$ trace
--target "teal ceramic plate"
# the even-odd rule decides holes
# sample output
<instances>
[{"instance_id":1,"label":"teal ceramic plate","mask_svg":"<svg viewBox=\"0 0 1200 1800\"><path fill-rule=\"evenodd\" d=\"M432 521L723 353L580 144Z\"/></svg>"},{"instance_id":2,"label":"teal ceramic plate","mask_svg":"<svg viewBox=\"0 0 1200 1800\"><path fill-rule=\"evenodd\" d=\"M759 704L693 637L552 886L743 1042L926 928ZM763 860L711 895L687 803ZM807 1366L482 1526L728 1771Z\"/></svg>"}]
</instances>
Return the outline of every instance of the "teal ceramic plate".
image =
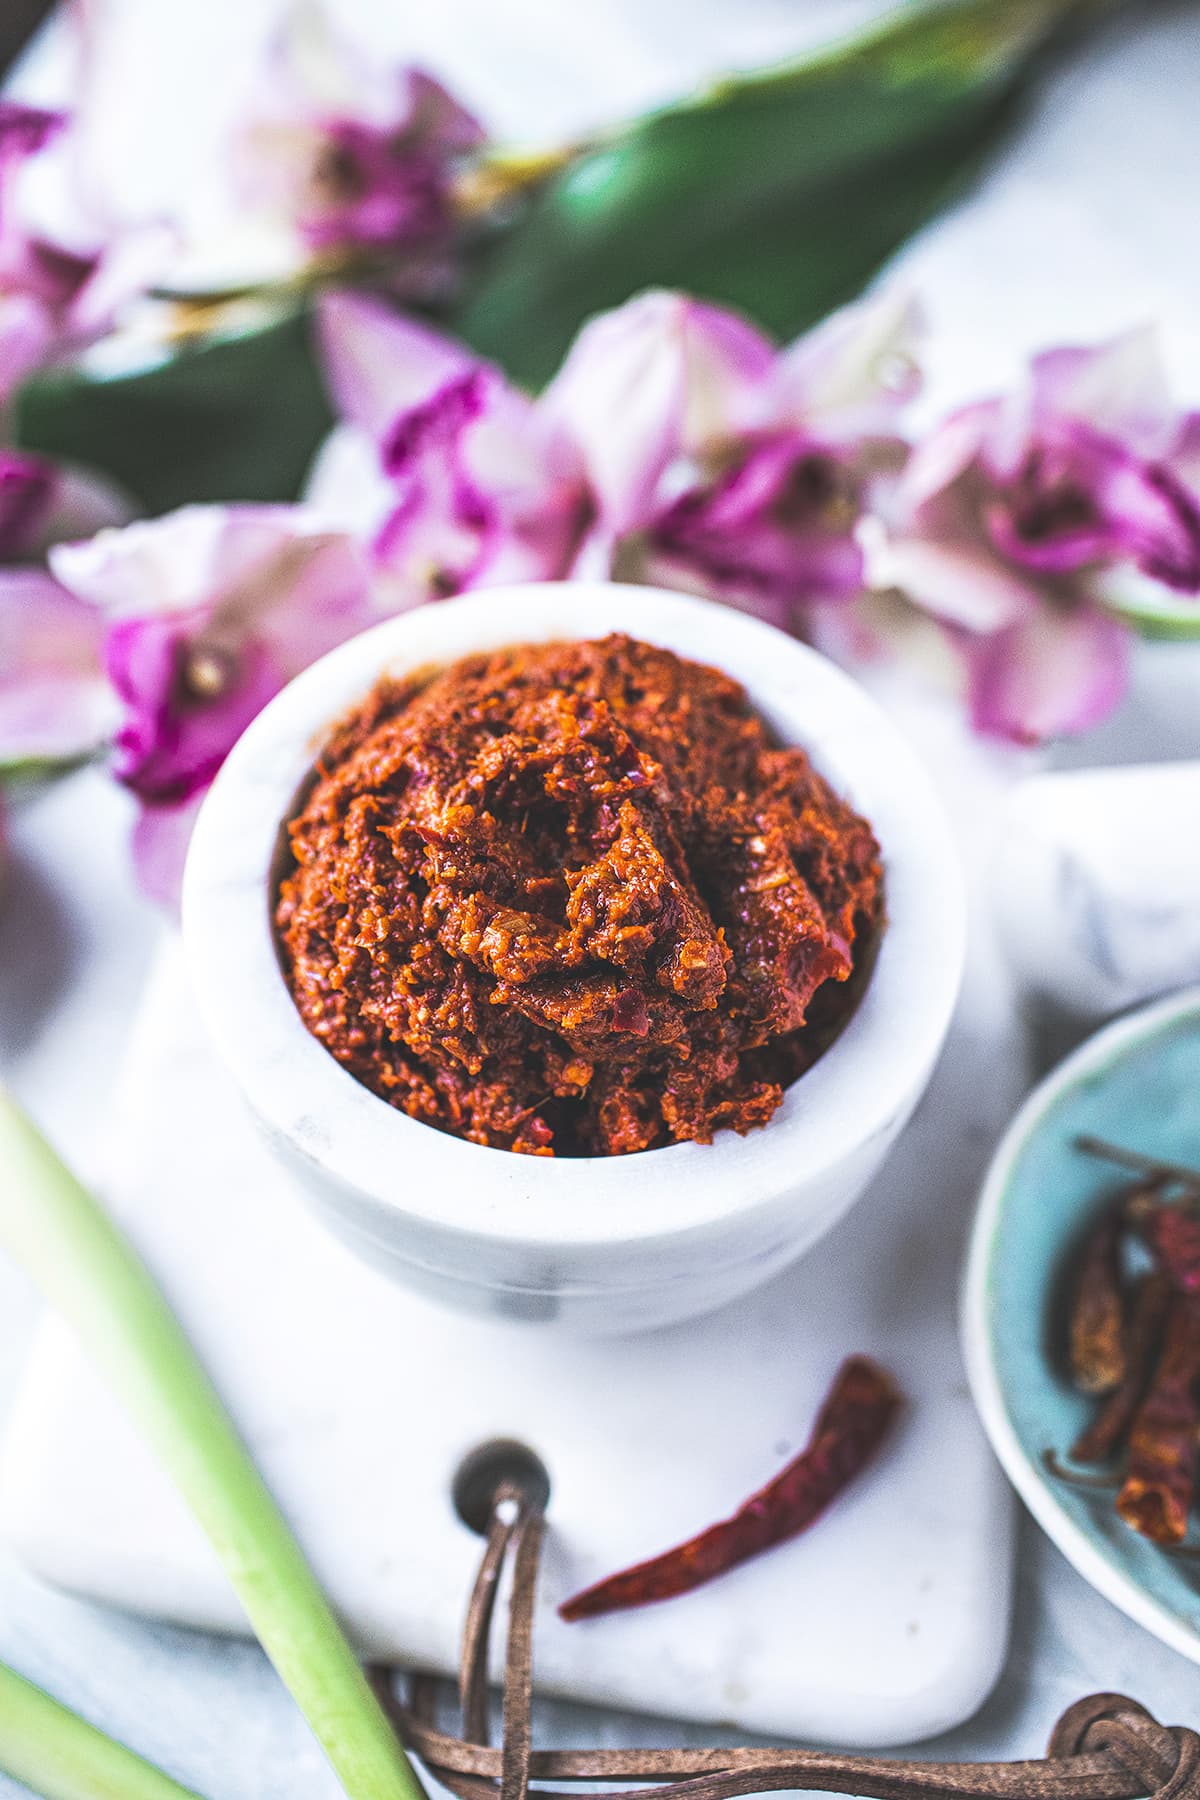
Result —
<instances>
[{"instance_id":1,"label":"teal ceramic plate","mask_svg":"<svg viewBox=\"0 0 1200 1800\"><path fill-rule=\"evenodd\" d=\"M1031 1512L1081 1574L1120 1609L1174 1648L1200 1663L1200 1562L1171 1557L1143 1540L1116 1517L1112 1493L1086 1493L1057 1481L1046 1472L1042 1458L1047 1447L1064 1453L1093 1408L1063 1380L1048 1351L1052 1311L1065 1248L1118 1174L1072 1148L1075 1135L1089 1132L1162 1159L1200 1166L1200 989L1193 989L1117 1021L1094 1036L1040 1084L1020 1110L997 1152L983 1188L969 1250L963 1305L964 1350L974 1399L997 1455Z\"/></svg>"}]
</instances>

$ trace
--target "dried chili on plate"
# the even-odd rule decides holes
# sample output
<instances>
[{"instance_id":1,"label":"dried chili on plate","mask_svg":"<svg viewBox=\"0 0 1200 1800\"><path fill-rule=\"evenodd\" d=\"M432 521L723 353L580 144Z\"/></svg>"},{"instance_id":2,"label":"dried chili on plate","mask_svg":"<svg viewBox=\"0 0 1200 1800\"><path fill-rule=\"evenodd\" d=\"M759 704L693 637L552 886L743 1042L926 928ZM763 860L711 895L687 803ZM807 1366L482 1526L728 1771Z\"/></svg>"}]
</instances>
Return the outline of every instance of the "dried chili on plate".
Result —
<instances>
[{"instance_id":1,"label":"dried chili on plate","mask_svg":"<svg viewBox=\"0 0 1200 1800\"><path fill-rule=\"evenodd\" d=\"M808 1446L771 1481L745 1501L735 1514L666 1552L602 1580L565 1601L558 1609L563 1620L573 1621L674 1597L700 1586L762 1552L805 1531L873 1459L904 1400L889 1373L868 1358L857 1354L844 1362L819 1413Z\"/></svg>"},{"instance_id":2,"label":"dried chili on plate","mask_svg":"<svg viewBox=\"0 0 1200 1800\"><path fill-rule=\"evenodd\" d=\"M1109 1393L1121 1383L1125 1370L1124 1324L1119 1257L1122 1216L1120 1208L1110 1206L1090 1232L1084 1245L1069 1323L1069 1353L1073 1383L1085 1394L1100 1395Z\"/></svg>"},{"instance_id":3,"label":"dried chili on plate","mask_svg":"<svg viewBox=\"0 0 1200 1800\"><path fill-rule=\"evenodd\" d=\"M1133 1299L1124 1350L1124 1374L1118 1387L1110 1393L1103 1407L1076 1440L1070 1451L1072 1461L1082 1464L1100 1464L1108 1462L1123 1444L1150 1379L1171 1297L1171 1286L1166 1276L1157 1269L1145 1275L1138 1284Z\"/></svg>"},{"instance_id":4,"label":"dried chili on plate","mask_svg":"<svg viewBox=\"0 0 1200 1800\"><path fill-rule=\"evenodd\" d=\"M1195 1480L1200 1409L1196 1391L1200 1376L1200 1296L1178 1295L1170 1306L1162 1354L1147 1392L1132 1422L1128 1475L1116 1501L1119 1516L1145 1536L1162 1546L1180 1543L1186 1535Z\"/></svg>"},{"instance_id":5,"label":"dried chili on plate","mask_svg":"<svg viewBox=\"0 0 1200 1800\"><path fill-rule=\"evenodd\" d=\"M1139 1180L1105 1210L1085 1241L1078 1268L1069 1330L1072 1370L1078 1387L1106 1398L1071 1448L1073 1465L1106 1465L1124 1454L1124 1475L1116 1474L1118 1517L1163 1549L1178 1548L1186 1537L1200 1469L1200 1171L1084 1134L1074 1140L1077 1150L1138 1174ZM1056 1477L1080 1487L1109 1487L1108 1479L1062 1465L1051 1448L1045 1461Z\"/></svg>"}]
</instances>

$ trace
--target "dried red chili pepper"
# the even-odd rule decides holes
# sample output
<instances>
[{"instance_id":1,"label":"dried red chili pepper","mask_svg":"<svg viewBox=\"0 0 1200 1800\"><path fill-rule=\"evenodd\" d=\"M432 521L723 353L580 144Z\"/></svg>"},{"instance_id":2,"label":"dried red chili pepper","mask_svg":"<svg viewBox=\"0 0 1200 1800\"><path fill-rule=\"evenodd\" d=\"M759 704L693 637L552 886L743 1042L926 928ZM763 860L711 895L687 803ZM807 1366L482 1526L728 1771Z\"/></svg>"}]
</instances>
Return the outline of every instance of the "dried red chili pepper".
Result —
<instances>
[{"instance_id":1,"label":"dried red chili pepper","mask_svg":"<svg viewBox=\"0 0 1200 1800\"><path fill-rule=\"evenodd\" d=\"M1200 1218L1180 1206L1159 1200L1143 1209L1137 1221L1141 1236L1176 1289L1188 1293L1200 1293Z\"/></svg>"},{"instance_id":2,"label":"dried red chili pepper","mask_svg":"<svg viewBox=\"0 0 1200 1800\"><path fill-rule=\"evenodd\" d=\"M1070 1313L1068 1343L1071 1371L1076 1387L1090 1395L1107 1394L1119 1386L1125 1373L1124 1330L1124 1308L1120 1277L1119 1255L1122 1208L1110 1206L1090 1232L1085 1243Z\"/></svg>"},{"instance_id":3,"label":"dried red chili pepper","mask_svg":"<svg viewBox=\"0 0 1200 1800\"><path fill-rule=\"evenodd\" d=\"M752 1557L806 1530L874 1457L904 1399L888 1372L864 1356L852 1356L844 1362L818 1415L809 1443L774 1479L748 1499L735 1514L676 1547L594 1584L560 1605L560 1616L568 1622L670 1598L698 1587Z\"/></svg>"},{"instance_id":4,"label":"dried red chili pepper","mask_svg":"<svg viewBox=\"0 0 1200 1800\"><path fill-rule=\"evenodd\" d=\"M1101 1464L1109 1461L1124 1441L1152 1374L1153 1362L1159 1346L1171 1296L1171 1284L1160 1270L1143 1276L1135 1291L1124 1348L1124 1374L1119 1386L1112 1392L1091 1423L1077 1439L1070 1450L1071 1461L1082 1464Z\"/></svg>"},{"instance_id":5,"label":"dried red chili pepper","mask_svg":"<svg viewBox=\"0 0 1200 1800\"><path fill-rule=\"evenodd\" d=\"M1135 1414L1130 1439L1129 1473L1116 1501L1118 1513L1125 1521L1154 1542L1166 1545L1180 1542L1186 1534L1195 1478L1200 1409L1195 1390L1200 1377L1200 1297L1179 1293L1171 1302L1162 1352L1145 1397Z\"/></svg>"}]
</instances>

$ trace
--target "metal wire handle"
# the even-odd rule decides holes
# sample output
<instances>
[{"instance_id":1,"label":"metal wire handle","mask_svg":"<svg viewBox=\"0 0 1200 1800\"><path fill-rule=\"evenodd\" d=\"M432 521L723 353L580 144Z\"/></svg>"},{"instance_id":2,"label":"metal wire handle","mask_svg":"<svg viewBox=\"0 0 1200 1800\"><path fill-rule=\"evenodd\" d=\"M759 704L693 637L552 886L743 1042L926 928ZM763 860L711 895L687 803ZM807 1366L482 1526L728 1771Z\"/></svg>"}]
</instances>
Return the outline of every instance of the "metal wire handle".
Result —
<instances>
[{"instance_id":1,"label":"metal wire handle","mask_svg":"<svg viewBox=\"0 0 1200 1800\"><path fill-rule=\"evenodd\" d=\"M526 1489L507 1481L496 1489L484 1553L468 1606L459 1679L463 1737L438 1731L433 1718L434 1684L425 1676L411 1677L407 1704L398 1704L389 1687L380 1687L407 1746L459 1800L526 1800L529 1783L640 1781L652 1783L605 1795L604 1800L719 1800L782 1789L843 1793L883 1800L923 1800L944 1795L963 1800L1200 1800L1200 1736L1190 1728L1160 1725L1136 1700L1106 1692L1081 1699L1061 1715L1044 1759L1001 1763L920 1762L785 1748L537 1750L532 1747L532 1651L535 1595L544 1528L543 1506ZM512 1577L503 1691L503 1743L491 1747L488 1722L488 1653L501 1574L511 1560ZM537 1800L580 1800L539 1785Z\"/></svg>"}]
</instances>

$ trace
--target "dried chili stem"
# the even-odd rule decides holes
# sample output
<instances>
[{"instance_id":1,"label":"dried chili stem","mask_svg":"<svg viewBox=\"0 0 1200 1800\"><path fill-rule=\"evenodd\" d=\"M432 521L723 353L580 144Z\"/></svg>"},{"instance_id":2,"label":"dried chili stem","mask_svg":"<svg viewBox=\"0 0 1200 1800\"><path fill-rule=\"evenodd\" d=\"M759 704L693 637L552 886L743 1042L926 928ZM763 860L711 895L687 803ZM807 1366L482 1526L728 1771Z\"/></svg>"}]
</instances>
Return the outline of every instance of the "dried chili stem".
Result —
<instances>
[{"instance_id":1,"label":"dried chili stem","mask_svg":"<svg viewBox=\"0 0 1200 1800\"><path fill-rule=\"evenodd\" d=\"M15 1257L74 1328L86 1351L131 1413L210 1539L259 1639L311 1725L350 1800L425 1800L423 1790L322 1591L215 1390L155 1282L127 1241L11 1099L0 1088L0 1243Z\"/></svg>"},{"instance_id":2,"label":"dried chili stem","mask_svg":"<svg viewBox=\"0 0 1200 1800\"><path fill-rule=\"evenodd\" d=\"M1149 1381L1168 1310L1171 1289L1167 1276L1156 1270L1141 1278L1135 1292L1125 1344L1125 1371L1121 1382L1072 1446L1070 1452L1072 1462L1095 1465L1109 1462L1126 1437Z\"/></svg>"},{"instance_id":3,"label":"dried chili stem","mask_svg":"<svg viewBox=\"0 0 1200 1800\"><path fill-rule=\"evenodd\" d=\"M1118 1514L1138 1531L1160 1545L1179 1544L1186 1535L1195 1478L1200 1411L1195 1389L1200 1377L1200 1297L1184 1294L1174 1297L1168 1313L1163 1349L1145 1396L1134 1417L1130 1438L1129 1472L1116 1501Z\"/></svg>"},{"instance_id":4,"label":"dried chili stem","mask_svg":"<svg viewBox=\"0 0 1200 1800\"><path fill-rule=\"evenodd\" d=\"M771 1481L746 1501L734 1515L668 1551L607 1578L577 1594L559 1607L560 1617L573 1621L681 1595L808 1528L873 1458L904 1401L890 1375L865 1356L853 1356L843 1364L820 1411L808 1446Z\"/></svg>"},{"instance_id":5,"label":"dried chili stem","mask_svg":"<svg viewBox=\"0 0 1200 1800\"><path fill-rule=\"evenodd\" d=\"M1089 1232L1082 1255L1069 1321L1068 1343L1071 1372L1076 1387L1085 1394L1106 1395L1121 1384L1125 1371L1123 1294L1121 1290L1119 1256L1122 1209L1111 1205Z\"/></svg>"},{"instance_id":6,"label":"dried chili stem","mask_svg":"<svg viewBox=\"0 0 1200 1800\"><path fill-rule=\"evenodd\" d=\"M1074 1469L1062 1460L1053 1448L1046 1448L1042 1453L1043 1466L1052 1477L1069 1485L1090 1491L1115 1493L1121 1484L1122 1476L1118 1473L1104 1475Z\"/></svg>"},{"instance_id":7,"label":"dried chili stem","mask_svg":"<svg viewBox=\"0 0 1200 1800\"><path fill-rule=\"evenodd\" d=\"M1109 1162L1160 1183L1175 1182L1186 1186L1200 1195L1200 1169L1154 1158L1103 1139L1092 1134L1080 1134L1074 1138L1074 1147L1083 1153Z\"/></svg>"}]
</instances>

